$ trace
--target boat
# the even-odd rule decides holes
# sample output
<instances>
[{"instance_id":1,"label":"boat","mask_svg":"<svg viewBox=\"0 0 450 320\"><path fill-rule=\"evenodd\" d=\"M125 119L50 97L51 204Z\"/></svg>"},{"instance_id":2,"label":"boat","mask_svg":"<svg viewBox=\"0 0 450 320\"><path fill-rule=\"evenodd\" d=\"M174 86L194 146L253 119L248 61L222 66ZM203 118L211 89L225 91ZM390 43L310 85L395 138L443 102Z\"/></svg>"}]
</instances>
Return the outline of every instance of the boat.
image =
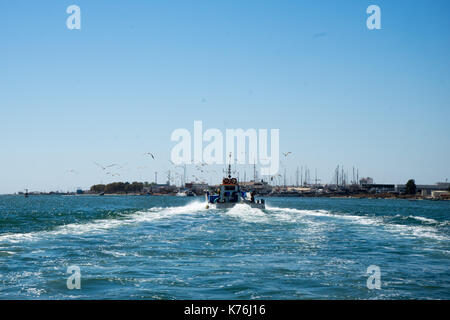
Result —
<instances>
[{"instance_id":1,"label":"boat","mask_svg":"<svg viewBox=\"0 0 450 320\"><path fill-rule=\"evenodd\" d=\"M185 191L181 191L176 194L176 196L181 196L186 197L184 196L191 197L195 197L196 195L193 191L189 190L183 190Z\"/></svg>"},{"instance_id":2,"label":"boat","mask_svg":"<svg viewBox=\"0 0 450 320\"><path fill-rule=\"evenodd\" d=\"M216 192L212 194L208 191L206 193L206 200L207 204L206 207L207 209L213 206L217 209L226 209L231 208L238 204L246 204L253 208L265 209L265 199L255 200L255 191L249 192L242 191L240 187L237 179L231 176L231 165L229 165L228 170L227 177L223 178L222 183L216 191Z\"/></svg>"}]
</instances>

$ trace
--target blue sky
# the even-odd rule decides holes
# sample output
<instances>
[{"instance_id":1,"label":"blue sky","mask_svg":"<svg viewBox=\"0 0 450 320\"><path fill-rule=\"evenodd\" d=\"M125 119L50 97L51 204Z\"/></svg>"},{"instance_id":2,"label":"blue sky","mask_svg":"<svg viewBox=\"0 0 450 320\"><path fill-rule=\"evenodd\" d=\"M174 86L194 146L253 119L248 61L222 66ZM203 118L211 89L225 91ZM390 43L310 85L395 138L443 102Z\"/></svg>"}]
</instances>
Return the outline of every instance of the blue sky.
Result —
<instances>
[{"instance_id":1,"label":"blue sky","mask_svg":"<svg viewBox=\"0 0 450 320\"><path fill-rule=\"evenodd\" d=\"M193 129L193 120L202 120L204 128L276 128L280 129L280 150L293 152L282 164L291 177L297 165L307 165L313 174L315 167L322 182L329 182L338 163L351 171L353 164L359 168L360 176L370 176L380 183L403 183L414 177L417 183L432 183L450 178L450 26L448 1L230 1L4 1L0 2L0 193L10 193L28 188L32 190L72 190L101 182L124 181L154 181L154 170L159 172L159 183L169 167L168 159L174 143L170 141L170 134L177 128ZM81 30L68 30L66 9L71 3L81 7ZM381 30L368 30L366 9L371 3L381 7ZM127 163L119 177L108 177L94 163ZM142 155L150 151L157 155L156 161ZM209 181L218 182L218 174ZM251 176L251 169L248 165L247 176Z\"/></svg>"}]
</instances>

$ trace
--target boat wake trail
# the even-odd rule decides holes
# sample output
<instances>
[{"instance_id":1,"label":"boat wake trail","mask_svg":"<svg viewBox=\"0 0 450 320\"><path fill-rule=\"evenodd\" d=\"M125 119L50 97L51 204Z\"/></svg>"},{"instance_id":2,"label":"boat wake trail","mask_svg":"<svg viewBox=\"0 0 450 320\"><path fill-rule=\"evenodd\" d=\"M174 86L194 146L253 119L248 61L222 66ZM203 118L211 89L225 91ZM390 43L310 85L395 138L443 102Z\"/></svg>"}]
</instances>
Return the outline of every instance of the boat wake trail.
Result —
<instances>
[{"instance_id":1,"label":"boat wake trail","mask_svg":"<svg viewBox=\"0 0 450 320\"><path fill-rule=\"evenodd\" d=\"M327 219L329 224L334 222L332 220L341 221L363 226L367 226L380 227L387 231L404 237L427 238L443 241L449 241L450 238L440 232L435 226L429 225L437 222L436 220L418 216L413 217L421 225L409 225L393 223L386 220L391 217L375 216L363 216L340 213L335 213L325 210L303 210L290 208L268 207L267 208L269 212L273 213L275 218L283 219L284 221L295 222L306 219L316 218L319 220Z\"/></svg>"},{"instance_id":2,"label":"boat wake trail","mask_svg":"<svg viewBox=\"0 0 450 320\"><path fill-rule=\"evenodd\" d=\"M230 217L237 218L238 218L246 222L257 222L261 223L268 222L269 220L267 216L261 209L253 208L246 204L238 204L233 207L227 210L225 214Z\"/></svg>"},{"instance_id":3,"label":"boat wake trail","mask_svg":"<svg viewBox=\"0 0 450 320\"><path fill-rule=\"evenodd\" d=\"M25 241L30 241L64 235L81 235L88 234L103 233L109 230L123 226L149 222L169 218L180 215L193 214L206 210L204 202L193 202L184 206L176 207L155 207L147 210L139 211L118 218L104 219L100 219L85 223L75 223L59 226L52 230L23 233L13 233L0 235L0 243L15 243Z\"/></svg>"},{"instance_id":4,"label":"boat wake trail","mask_svg":"<svg viewBox=\"0 0 450 320\"><path fill-rule=\"evenodd\" d=\"M376 228L402 237L417 238L427 238L442 241L449 241L450 239L439 227L446 226L448 222L439 222L433 219L417 216L406 216L399 220L398 216L379 216L355 215L325 210L310 210L290 208L284 208L267 206L265 210L253 208L246 204L238 204L220 213L225 217L237 219L243 222L252 223L277 224L306 224L317 227L321 225L347 223L365 228L364 232L371 231L366 228ZM173 207L157 207L128 214L123 214L113 218L92 220L82 223L73 223L59 226L49 230L21 233L9 233L0 235L0 244L11 244L26 241L33 241L51 239L60 236L79 236L106 233L110 230L124 226L132 226L175 217L183 215L193 215L207 211L206 207L204 202L196 201L183 206Z\"/></svg>"}]
</instances>

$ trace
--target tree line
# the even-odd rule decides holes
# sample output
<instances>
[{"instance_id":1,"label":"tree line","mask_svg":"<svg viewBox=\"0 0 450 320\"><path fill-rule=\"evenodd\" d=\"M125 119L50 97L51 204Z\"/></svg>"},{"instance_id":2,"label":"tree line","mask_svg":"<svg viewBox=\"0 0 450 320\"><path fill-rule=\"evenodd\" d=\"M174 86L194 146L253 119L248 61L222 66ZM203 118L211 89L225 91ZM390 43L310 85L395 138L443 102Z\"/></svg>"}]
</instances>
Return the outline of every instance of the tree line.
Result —
<instances>
[{"instance_id":1,"label":"tree line","mask_svg":"<svg viewBox=\"0 0 450 320\"><path fill-rule=\"evenodd\" d=\"M90 189L91 192L96 193L140 193L144 191L144 187L145 187L149 185L148 183L136 182L128 183L130 182L112 182L114 183L106 184L99 184L93 185Z\"/></svg>"}]
</instances>

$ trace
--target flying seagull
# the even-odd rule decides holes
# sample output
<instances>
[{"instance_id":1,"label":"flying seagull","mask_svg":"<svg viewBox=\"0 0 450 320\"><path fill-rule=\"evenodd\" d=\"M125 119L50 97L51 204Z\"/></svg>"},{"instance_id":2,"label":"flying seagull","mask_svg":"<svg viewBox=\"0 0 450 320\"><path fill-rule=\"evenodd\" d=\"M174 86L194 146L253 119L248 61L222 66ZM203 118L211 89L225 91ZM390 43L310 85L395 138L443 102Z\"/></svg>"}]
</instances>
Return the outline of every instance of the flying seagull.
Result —
<instances>
[{"instance_id":1,"label":"flying seagull","mask_svg":"<svg viewBox=\"0 0 450 320\"><path fill-rule=\"evenodd\" d=\"M148 152L147 152L143 154L145 155L149 155L154 159L155 159L154 155L152 153Z\"/></svg>"},{"instance_id":2,"label":"flying seagull","mask_svg":"<svg viewBox=\"0 0 450 320\"><path fill-rule=\"evenodd\" d=\"M112 172L108 172L105 174L110 175L114 177L115 176L120 176L120 174L110 173Z\"/></svg>"},{"instance_id":3,"label":"flying seagull","mask_svg":"<svg viewBox=\"0 0 450 320\"><path fill-rule=\"evenodd\" d=\"M101 170L106 170L106 169L117 165L118 164L113 164L106 166L104 166L96 162L93 163L95 164L101 168L103 169Z\"/></svg>"},{"instance_id":4,"label":"flying seagull","mask_svg":"<svg viewBox=\"0 0 450 320\"><path fill-rule=\"evenodd\" d=\"M286 157L293 152L287 152L282 154Z\"/></svg>"}]
</instances>

